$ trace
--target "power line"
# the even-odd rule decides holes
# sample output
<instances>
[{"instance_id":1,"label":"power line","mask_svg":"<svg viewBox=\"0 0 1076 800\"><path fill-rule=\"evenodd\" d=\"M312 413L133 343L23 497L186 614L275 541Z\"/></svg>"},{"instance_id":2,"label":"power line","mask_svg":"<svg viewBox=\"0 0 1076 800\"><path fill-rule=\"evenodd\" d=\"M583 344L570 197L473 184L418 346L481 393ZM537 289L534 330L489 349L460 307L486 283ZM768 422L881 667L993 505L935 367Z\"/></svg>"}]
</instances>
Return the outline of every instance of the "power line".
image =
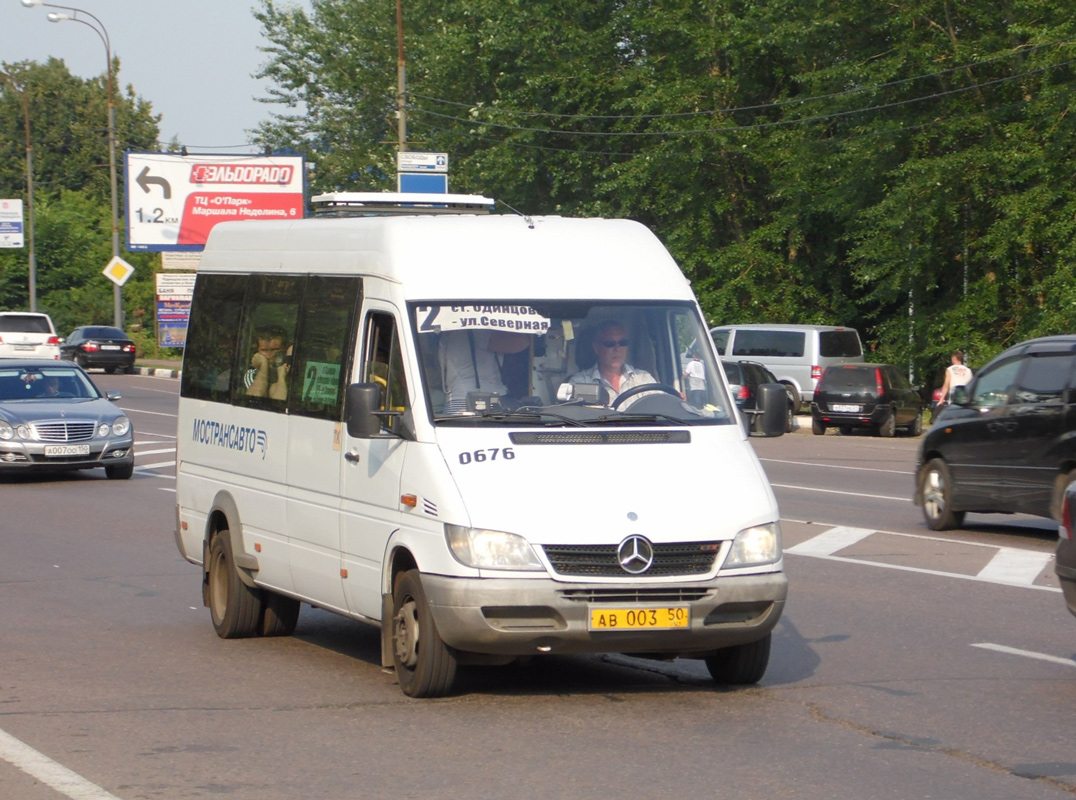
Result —
<instances>
[{"instance_id":1,"label":"power line","mask_svg":"<svg viewBox=\"0 0 1076 800\"><path fill-rule=\"evenodd\" d=\"M991 87L1046 72L1076 63L1076 59L1071 59L1059 63L967 86L898 101L860 108L783 120L726 127L711 127L680 130L640 131L576 131L520 126L465 118L433 111L409 104L408 109L415 112L472 126L486 126L511 131L577 137L679 137L706 134L743 132L831 120L859 114L905 106ZM706 112L710 115L721 112Z\"/></svg>"},{"instance_id":2,"label":"power line","mask_svg":"<svg viewBox=\"0 0 1076 800\"><path fill-rule=\"evenodd\" d=\"M866 92L877 91L922 80L935 79L1018 56L1027 55L1048 47L1070 44L1073 40L1065 39L1020 49L1006 54L941 70L879 84L857 87L833 93L790 99L763 104L698 111L657 114L609 115L566 114L551 112L517 110L479 103L465 103L447 100L408 91L408 96L444 105L485 111L512 116L531 117L543 117L555 119L608 121L691 118L774 109L790 105L833 99Z\"/></svg>"}]
</instances>

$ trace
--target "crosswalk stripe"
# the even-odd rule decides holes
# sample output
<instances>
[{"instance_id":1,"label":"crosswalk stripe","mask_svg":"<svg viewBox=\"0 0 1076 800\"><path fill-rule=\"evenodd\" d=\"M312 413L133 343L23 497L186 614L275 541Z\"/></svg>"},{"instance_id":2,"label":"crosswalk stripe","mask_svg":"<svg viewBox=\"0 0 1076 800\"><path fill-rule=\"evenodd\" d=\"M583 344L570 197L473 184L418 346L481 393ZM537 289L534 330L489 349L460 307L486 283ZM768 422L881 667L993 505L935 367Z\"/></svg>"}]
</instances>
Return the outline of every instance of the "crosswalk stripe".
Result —
<instances>
[{"instance_id":1,"label":"crosswalk stripe","mask_svg":"<svg viewBox=\"0 0 1076 800\"><path fill-rule=\"evenodd\" d=\"M981 579L1001 583L1010 583L1016 585L1024 585L1034 582L1047 566L1052 558L1051 554L1021 550L1013 548L1001 547L989 563L976 575Z\"/></svg>"},{"instance_id":2,"label":"crosswalk stripe","mask_svg":"<svg viewBox=\"0 0 1076 800\"><path fill-rule=\"evenodd\" d=\"M788 548L785 552L797 555L816 556L816 557L829 556L858 542L874 534L877 531L852 527L838 526L830 529L821 534L792 547Z\"/></svg>"}]
</instances>

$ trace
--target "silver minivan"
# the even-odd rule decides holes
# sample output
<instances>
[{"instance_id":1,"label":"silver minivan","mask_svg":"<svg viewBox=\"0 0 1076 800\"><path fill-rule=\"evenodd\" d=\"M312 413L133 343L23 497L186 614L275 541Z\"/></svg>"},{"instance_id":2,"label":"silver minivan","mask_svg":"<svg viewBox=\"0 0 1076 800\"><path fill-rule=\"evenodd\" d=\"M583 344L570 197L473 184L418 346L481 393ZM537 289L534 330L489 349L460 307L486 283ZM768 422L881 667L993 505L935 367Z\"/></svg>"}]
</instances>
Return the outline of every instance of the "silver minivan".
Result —
<instances>
[{"instance_id":1,"label":"silver minivan","mask_svg":"<svg viewBox=\"0 0 1076 800\"><path fill-rule=\"evenodd\" d=\"M712 328L710 332L720 355L726 358L754 360L765 365L789 391L795 410L811 402L817 385L825 368L833 364L860 361L864 357L859 333L853 328L840 326L786 324L763 324L728 325Z\"/></svg>"}]
</instances>

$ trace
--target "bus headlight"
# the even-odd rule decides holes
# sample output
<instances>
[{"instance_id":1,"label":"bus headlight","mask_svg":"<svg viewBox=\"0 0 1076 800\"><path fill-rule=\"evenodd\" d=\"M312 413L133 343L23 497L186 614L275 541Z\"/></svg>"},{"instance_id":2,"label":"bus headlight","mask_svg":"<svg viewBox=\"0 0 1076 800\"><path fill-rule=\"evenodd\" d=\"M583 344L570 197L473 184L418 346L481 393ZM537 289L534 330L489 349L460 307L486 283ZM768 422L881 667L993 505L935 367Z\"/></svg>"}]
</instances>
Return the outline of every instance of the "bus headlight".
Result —
<instances>
[{"instance_id":1,"label":"bus headlight","mask_svg":"<svg viewBox=\"0 0 1076 800\"><path fill-rule=\"evenodd\" d=\"M724 567L743 567L763 565L776 562L781 556L780 528L776 522L764 525L756 526L740 531L735 538Z\"/></svg>"},{"instance_id":2,"label":"bus headlight","mask_svg":"<svg viewBox=\"0 0 1076 800\"><path fill-rule=\"evenodd\" d=\"M528 541L523 537L516 534L483 529L467 528L446 523L444 527L447 542L454 557L464 565L479 569L514 570L543 570L542 565Z\"/></svg>"}]
</instances>

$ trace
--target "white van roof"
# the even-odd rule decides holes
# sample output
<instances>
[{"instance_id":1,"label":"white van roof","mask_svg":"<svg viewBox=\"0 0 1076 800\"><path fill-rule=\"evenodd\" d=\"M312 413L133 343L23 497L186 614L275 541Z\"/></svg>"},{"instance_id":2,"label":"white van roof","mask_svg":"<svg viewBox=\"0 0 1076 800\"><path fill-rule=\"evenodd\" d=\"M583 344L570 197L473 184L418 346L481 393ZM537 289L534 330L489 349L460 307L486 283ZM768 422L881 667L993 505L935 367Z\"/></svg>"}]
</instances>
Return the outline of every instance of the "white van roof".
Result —
<instances>
[{"instance_id":1,"label":"white van roof","mask_svg":"<svg viewBox=\"0 0 1076 800\"><path fill-rule=\"evenodd\" d=\"M648 228L631 220L450 214L430 216L387 216L316 218L291 221L249 221L220 223L211 230L200 264L199 272L259 272L340 274L374 276L401 283L407 300L495 299L651 299L694 300L690 285L666 249Z\"/></svg>"}]
</instances>

